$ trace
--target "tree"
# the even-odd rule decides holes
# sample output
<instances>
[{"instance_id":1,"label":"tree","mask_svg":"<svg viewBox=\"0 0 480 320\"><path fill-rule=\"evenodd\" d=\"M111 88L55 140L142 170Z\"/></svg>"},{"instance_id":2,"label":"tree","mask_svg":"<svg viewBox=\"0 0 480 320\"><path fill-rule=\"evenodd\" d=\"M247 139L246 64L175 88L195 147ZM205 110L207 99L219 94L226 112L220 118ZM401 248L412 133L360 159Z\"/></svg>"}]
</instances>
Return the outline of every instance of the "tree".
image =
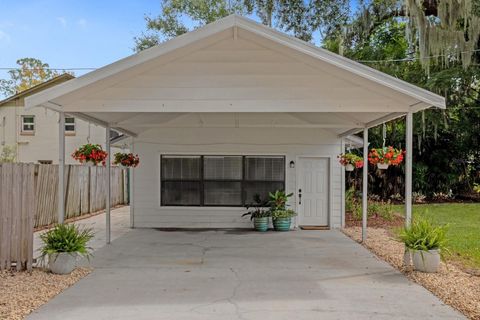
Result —
<instances>
[{"instance_id":1,"label":"tree","mask_svg":"<svg viewBox=\"0 0 480 320\"><path fill-rule=\"evenodd\" d=\"M0 155L0 164L3 163L11 163L15 162L16 156L16 147L14 146L8 146L8 145L3 147L1 152Z\"/></svg>"},{"instance_id":2,"label":"tree","mask_svg":"<svg viewBox=\"0 0 480 320\"><path fill-rule=\"evenodd\" d=\"M258 17L263 24L282 30L306 41L313 41L315 32L318 32L320 38L337 31L348 20L348 0L295 0L291 1L281 0L192 0L188 1L180 0L165 0L162 5L161 14L156 17L146 16L147 31L134 38L136 51L143 50L196 28L215 21L233 13Z\"/></svg>"},{"instance_id":3,"label":"tree","mask_svg":"<svg viewBox=\"0 0 480 320\"><path fill-rule=\"evenodd\" d=\"M15 94L25 90L59 75L59 73L53 70L49 69L49 65L38 59L32 58L23 58L16 61L20 68L9 71L10 79L0 79L0 94L7 96Z\"/></svg>"}]
</instances>

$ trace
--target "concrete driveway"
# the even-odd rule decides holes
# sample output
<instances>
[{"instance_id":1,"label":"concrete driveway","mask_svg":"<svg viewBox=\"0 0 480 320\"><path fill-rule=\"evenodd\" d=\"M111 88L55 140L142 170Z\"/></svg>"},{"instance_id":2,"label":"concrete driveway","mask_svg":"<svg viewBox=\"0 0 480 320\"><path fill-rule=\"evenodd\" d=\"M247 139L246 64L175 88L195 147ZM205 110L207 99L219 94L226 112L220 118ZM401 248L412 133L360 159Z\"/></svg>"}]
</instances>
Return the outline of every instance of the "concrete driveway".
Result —
<instances>
[{"instance_id":1,"label":"concrete driveway","mask_svg":"<svg viewBox=\"0 0 480 320\"><path fill-rule=\"evenodd\" d=\"M237 230L209 231L162 231L151 229L134 229L95 253L93 264L95 268L94 272L32 314L28 319L189 319L316 319L462 319L461 315L441 302L424 288L415 284L338 231L300 231L284 233L269 232L264 234Z\"/></svg>"}]
</instances>

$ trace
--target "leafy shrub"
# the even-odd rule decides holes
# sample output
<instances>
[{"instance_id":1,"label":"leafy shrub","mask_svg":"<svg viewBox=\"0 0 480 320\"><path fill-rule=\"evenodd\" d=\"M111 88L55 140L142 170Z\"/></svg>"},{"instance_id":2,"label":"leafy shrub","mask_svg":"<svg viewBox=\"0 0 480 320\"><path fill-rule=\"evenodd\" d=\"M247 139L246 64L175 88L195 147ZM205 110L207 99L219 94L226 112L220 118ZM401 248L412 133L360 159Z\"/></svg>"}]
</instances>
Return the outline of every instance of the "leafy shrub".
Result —
<instances>
[{"instance_id":1,"label":"leafy shrub","mask_svg":"<svg viewBox=\"0 0 480 320\"><path fill-rule=\"evenodd\" d=\"M254 197L254 202L246 205L245 207L248 211L246 213L242 214L242 217L249 215L251 220L255 218L271 217L271 211L269 207L270 204L268 200L262 200L259 194L255 194Z\"/></svg>"},{"instance_id":2,"label":"leafy shrub","mask_svg":"<svg viewBox=\"0 0 480 320\"><path fill-rule=\"evenodd\" d=\"M349 212L353 211L354 209L355 204L356 200L355 195L355 191L354 187L352 187L348 189L345 194L345 210Z\"/></svg>"},{"instance_id":3,"label":"leafy shrub","mask_svg":"<svg viewBox=\"0 0 480 320\"><path fill-rule=\"evenodd\" d=\"M296 212L290 209L287 209L283 210L276 210L272 211L272 219L283 218L290 218L296 216L297 214Z\"/></svg>"},{"instance_id":4,"label":"leafy shrub","mask_svg":"<svg viewBox=\"0 0 480 320\"><path fill-rule=\"evenodd\" d=\"M394 215L393 204L389 201L385 202L381 201L369 201L367 213L367 217L380 216L386 220L391 221ZM357 220L362 220L362 206L360 202L355 202L351 211L354 219Z\"/></svg>"},{"instance_id":5,"label":"leafy shrub","mask_svg":"<svg viewBox=\"0 0 480 320\"><path fill-rule=\"evenodd\" d=\"M423 219L417 219L411 223L411 227L405 227L400 230L398 234L398 239L405 244L408 249L415 250L422 250L424 251L440 249L441 250L446 249L447 242L446 237L447 226L434 226L430 221Z\"/></svg>"},{"instance_id":6,"label":"leafy shrub","mask_svg":"<svg viewBox=\"0 0 480 320\"><path fill-rule=\"evenodd\" d=\"M412 195L412 199L414 203L425 203L427 197L420 192L413 192Z\"/></svg>"},{"instance_id":7,"label":"leafy shrub","mask_svg":"<svg viewBox=\"0 0 480 320\"><path fill-rule=\"evenodd\" d=\"M438 192L434 192L433 195L433 199L437 201L446 201L452 199L453 195L451 191L447 192L449 193Z\"/></svg>"},{"instance_id":8,"label":"leafy shrub","mask_svg":"<svg viewBox=\"0 0 480 320\"><path fill-rule=\"evenodd\" d=\"M473 189L473 191L480 194L480 184L475 183Z\"/></svg>"},{"instance_id":9,"label":"leafy shrub","mask_svg":"<svg viewBox=\"0 0 480 320\"><path fill-rule=\"evenodd\" d=\"M92 229L88 228L82 229L81 230L76 226L72 224L69 225L65 224L58 224L51 230L41 235L40 237L43 242L43 245L41 249L41 257L43 258L49 254L66 252L64 253L77 253L88 258L90 255L91 248L87 247L87 243L92 239L94 235Z\"/></svg>"}]
</instances>

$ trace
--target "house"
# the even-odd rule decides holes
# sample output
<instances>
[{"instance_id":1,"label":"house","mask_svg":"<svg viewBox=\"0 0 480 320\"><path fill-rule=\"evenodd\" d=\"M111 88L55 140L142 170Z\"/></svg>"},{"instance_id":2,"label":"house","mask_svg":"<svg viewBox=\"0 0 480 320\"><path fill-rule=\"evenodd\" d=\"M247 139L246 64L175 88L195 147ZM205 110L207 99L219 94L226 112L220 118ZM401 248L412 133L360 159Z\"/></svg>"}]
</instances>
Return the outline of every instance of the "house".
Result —
<instances>
[{"instance_id":1,"label":"house","mask_svg":"<svg viewBox=\"0 0 480 320\"><path fill-rule=\"evenodd\" d=\"M133 170L131 216L132 227L250 227L250 220L241 217L244 205L252 201L254 194L266 195L270 190L283 189L294 195L288 205L299 213L295 225L341 227L344 219L344 170L337 161L336 156L345 150L345 137L363 131L363 149L368 153L368 128L399 117L406 117L407 129L406 184L407 222L411 214L412 144L412 113L432 107L445 108L444 98L405 82L242 17L232 15L159 45L116 62L59 86L35 94L26 99L27 108L43 106L63 114L75 114L130 135L134 152L140 156L141 165ZM363 187L363 209L367 208L367 183ZM363 171L365 178L369 167L365 165ZM368 221L364 215L364 231Z\"/></svg>"},{"instance_id":2,"label":"house","mask_svg":"<svg viewBox=\"0 0 480 320\"><path fill-rule=\"evenodd\" d=\"M0 102L0 153L5 146L14 148L16 162L37 163L58 163L58 113L47 108L39 107L25 110L24 103L26 97L61 84L75 78L71 75L65 73L5 99ZM105 144L105 128L74 117L65 117L66 152L71 153L81 145L88 142L93 143ZM66 160L67 165L76 163L74 159L68 156Z\"/></svg>"}]
</instances>

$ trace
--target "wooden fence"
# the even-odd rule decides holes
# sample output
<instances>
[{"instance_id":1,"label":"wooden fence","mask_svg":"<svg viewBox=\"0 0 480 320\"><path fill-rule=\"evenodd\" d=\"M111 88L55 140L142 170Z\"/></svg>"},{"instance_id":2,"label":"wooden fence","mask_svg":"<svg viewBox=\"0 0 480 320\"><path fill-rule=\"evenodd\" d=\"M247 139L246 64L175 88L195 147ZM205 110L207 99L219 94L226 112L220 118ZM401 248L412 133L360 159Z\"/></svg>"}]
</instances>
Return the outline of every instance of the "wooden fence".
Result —
<instances>
[{"instance_id":1,"label":"wooden fence","mask_svg":"<svg viewBox=\"0 0 480 320\"><path fill-rule=\"evenodd\" d=\"M33 244L33 229L57 223L58 185L58 165L16 164L0 164L0 270L10 268L15 261L17 270L32 268ZM72 218L104 209L105 203L106 186L105 181L106 167L91 167L75 165L68 165L65 169L65 195L66 219ZM111 192L112 206L128 203L128 181L127 171L116 167L112 167L111 174Z\"/></svg>"},{"instance_id":2,"label":"wooden fence","mask_svg":"<svg viewBox=\"0 0 480 320\"><path fill-rule=\"evenodd\" d=\"M105 181L106 167L92 167L77 165L67 165L65 169L65 197L65 219L77 217L89 213L95 212L105 208L105 202L106 186ZM37 228L49 225L57 222L58 217L57 213L58 199L58 165L37 165L35 180L36 180L36 193L37 207L34 219L34 227ZM117 167L112 167L111 172L111 192L112 206L128 203L127 171Z\"/></svg>"},{"instance_id":3,"label":"wooden fence","mask_svg":"<svg viewBox=\"0 0 480 320\"><path fill-rule=\"evenodd\" d=\"M33 246L33 220L35 209L35 186L34 179L35 165L31 164L4 164L0 166L0 270L5 269L11 269L12 262L16 262L16 270L26 269L31 270L32 266Z\"/></svg>"}]
</instances>

